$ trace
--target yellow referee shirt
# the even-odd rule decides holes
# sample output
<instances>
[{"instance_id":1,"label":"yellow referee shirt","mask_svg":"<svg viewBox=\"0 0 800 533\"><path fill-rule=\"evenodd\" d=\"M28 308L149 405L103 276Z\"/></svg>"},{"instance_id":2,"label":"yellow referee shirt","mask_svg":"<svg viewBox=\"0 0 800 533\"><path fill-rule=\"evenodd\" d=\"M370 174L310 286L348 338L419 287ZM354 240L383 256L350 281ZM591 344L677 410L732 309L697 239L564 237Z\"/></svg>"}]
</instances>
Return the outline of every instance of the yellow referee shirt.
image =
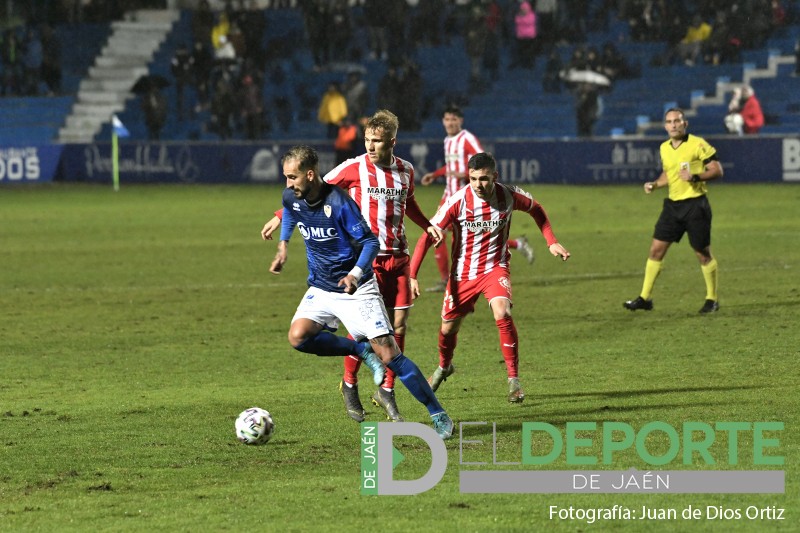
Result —
<instances>
[{"instance_id":1,"label":"yellow referee shirt","mask_svg":"<svg viewBox=\"0 0 800 533\"><path fill-rule=\"evenodd\" d=\"M682 166L688 163L691 175L703 173L706 165L709 161L716 159L716 149L710 145L702 138L688 133L677 149L673 147L671 140L664 141L660 148L660 155L664 171L667 175L669 188L668 198L673 201L689 199L704 195L707 191L706 183L702 181L694 183L681 180L678 174Z\"/></svg>"}]
</instances>

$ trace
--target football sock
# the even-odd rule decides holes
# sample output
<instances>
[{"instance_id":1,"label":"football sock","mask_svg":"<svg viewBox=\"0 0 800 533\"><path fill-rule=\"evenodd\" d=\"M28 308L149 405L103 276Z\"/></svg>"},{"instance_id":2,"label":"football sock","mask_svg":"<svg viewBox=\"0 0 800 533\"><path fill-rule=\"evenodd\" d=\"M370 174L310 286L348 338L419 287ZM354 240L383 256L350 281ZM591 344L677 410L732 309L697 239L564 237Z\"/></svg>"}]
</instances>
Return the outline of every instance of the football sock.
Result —
<instances>
[{"instance_id":1,"label":"football sock","mask_svg":"<svg viewBox=\"0 0 800 533\"><path fill-rule=\"evenodd\" d=\"M386 366L394 372L403 384L416 399L425 406L431 415L443 412L444 410L436 397L427 381L415 363L399 352Z\"/></svg>"},{"instance_id":2,"label":"football sock","mask_svg":"<svg viewBox=\"0 0 800 533\"><path fill-rule=\"evenodd\" d=\"M448 248L446 245L445 238L443 238L441 243L435 250L435 257L441 280L446 282L449 277L449 261Z\"/></svg>"},{"instance_id":3,"label":"football sock","mask_svg":"<svg viewBox=\"0 0 800 533\"><path fill-rule=\"evenodd\" d=\"M320 356L345 356L363 352L366 346L366 343L359 343L345 337L332 334L330 331L322 330L314 336L308 338L294 348L301 352L314 354Z\"/></svg>"},{"instance_id":4,"label":"football sock","mask_svg":"<svg viewBox=\"0 0 800 533\"><path fill-rule=\"evenodd\" d=\"M518 243L516 239L508 239L507 242L508 248L513 249L517 249L518 247Z\"/></svg>"},{"instance_id":5,"label":"football sock","mask_svg":"<svg viewBox=\"0 0 800 533\"><path fill-rule=\"evenodd\" d=\"M358 380L357 376L363 360L356 355L351 354L343 358L344 374L343 379L345 383L353 385L357 384ZM395 374L391 370L387 369L382 387L387 390L391 391L394 387ZM404 348L404 336L395 335L395 338L402 352ZM352 339L352 336L348 335L348 338Z\"/></svg>"},{"instance_id":6,"label":"football sock","mask_svg":"<svg viewBox=\"0 0 800 533\"><path fill-rule=\"evenodd\" d=\"M645 274L642 290L640 296L646 300L650 300L654 285L662 267L662 261L656 261L648 258L646 263Z\"/></svg>"},{"instance_id":7,"label":"football sock","mask_svg":"<svg viewBox=\"0 0 800 533\"><path fill-rule=\"evenodd\" d=\"M393 390L395 383L395 377L396 375L391 369L387 368L386 371L384 381L382 385L383 388L390 391ZM402 353L404 351L405 339L405 335L399 335L395 333L394 337Z\"/></svg>"},{"instance_id":8,"label":"football sock","mask_svg":"<svg viewBox=\"0 0 800 533\"><path fill-rule=\"evenodd\" d=\"M439 335L438 347L439 349L439 366L442 368L447 368L451 363L454 356L454 351L457 344L457 334L445 335L440 330Z\"/></svg>"},{"instance_id":9,"label":"football sock","mask_svg":"<svg viewBox=\"0 0 800 533\"><path fill-rule=\"evenodd\" d=\"M507 369L508 378L518 377L518 335L512 318L509 316L496 321L499 333L501 347L501 352L503 356Z\"/></svg>"},{"instance_id":10,"label":"football sock","mask_svg":"<svg viewBox=\"0 0 800 533\"><path fill-rule=\"evenodd\" d=\"M395 378L396 374L390 369L386 368L383 384L381 386L385 389L390 391L393 390L395 383Z\"/></svg>"},{"instance_id":11,"label":"football sock","mask_svg":"<svg viewBox=\"0 0 800 533\"><path fill-rule=\"evenodd\" d=\"M712 259L707 265L701 265L701 270L703 274L705 281L707 291L706 295L706 299L717 301L718 267L716 259Z\"/></svg>"},{"instance_id":12,"label":"football sock","mask_svg":"<svg viewBox=\"0 0 800 533\"><path fill-rule=\"evenodd\" d=\"M357 356L351 354L343 358L344 374L344 382L350 384L357 384L357 375L362 362L362 360Z\"/></svg>"}]
</instances>

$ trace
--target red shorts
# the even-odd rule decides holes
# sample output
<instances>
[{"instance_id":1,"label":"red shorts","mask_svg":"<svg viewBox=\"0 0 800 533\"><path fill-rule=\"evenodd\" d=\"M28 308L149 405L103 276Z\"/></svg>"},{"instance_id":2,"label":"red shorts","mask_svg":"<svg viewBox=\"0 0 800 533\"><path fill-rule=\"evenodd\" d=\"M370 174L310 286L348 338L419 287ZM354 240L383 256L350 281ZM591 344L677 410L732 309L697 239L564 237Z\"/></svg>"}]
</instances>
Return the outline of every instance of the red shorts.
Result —
<instances>
[{"instance_id":1,"label":"red shorts","mask_svg":"<svg viewBox=\"0 0 800 533\"><path fill-rule=\"evenodd\" d=\"M378 286L383 297L384 304L387 309L400 309L409 308L413 305L410 284L410 257L406 255L378 255L372 264Z\"/></svg>"},{"instance_id":2,"label":"red shorts","mask_svg":"<svg viewBox=\"0 0 800 533\"><path fill-rule=\"evenodd\" d=\"M505 268L496 268L490 272L473 280L466 280L456 281L451 278L448 282L443 303L441 316L443 320L450 321L460 318L474 311L475 302L482 293L487 302L491 302L494 298L501 297L505 298L512 302L512 290L509 270Z\"/></svg>"}]
</instances>

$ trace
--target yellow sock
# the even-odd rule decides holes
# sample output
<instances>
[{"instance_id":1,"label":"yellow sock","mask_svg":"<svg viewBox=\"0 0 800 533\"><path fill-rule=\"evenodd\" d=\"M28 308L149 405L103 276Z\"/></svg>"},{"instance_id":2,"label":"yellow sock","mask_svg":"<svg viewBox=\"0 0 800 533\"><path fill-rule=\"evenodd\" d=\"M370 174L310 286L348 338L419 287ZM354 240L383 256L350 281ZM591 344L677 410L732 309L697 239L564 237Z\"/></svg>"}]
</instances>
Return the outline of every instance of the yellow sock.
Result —
<instances>
[{"instance_id":1,"label":"yellow sock","mask_svg":"<svg viewBox=\"0 0 800 533\"><path fill-rule=\"evenodd\" d=\"M642 290L640 296L646 300L650 300L652 291L656 280L662 268L662 261L656 261L648 258L646 263L645 274Z\"/></svg>"},{"instance_id":2,"label":"yellow sock","mask_svg":"<svg viewBox=\"0 0 800 533\"><path fill-rule=\"evenodd\" d=\"M701 270L704 277L707 291L706 299L717 301L718 269L718 265L716 259L712 259L707 265L701 265Z\"/></svg>"}]
</instances>

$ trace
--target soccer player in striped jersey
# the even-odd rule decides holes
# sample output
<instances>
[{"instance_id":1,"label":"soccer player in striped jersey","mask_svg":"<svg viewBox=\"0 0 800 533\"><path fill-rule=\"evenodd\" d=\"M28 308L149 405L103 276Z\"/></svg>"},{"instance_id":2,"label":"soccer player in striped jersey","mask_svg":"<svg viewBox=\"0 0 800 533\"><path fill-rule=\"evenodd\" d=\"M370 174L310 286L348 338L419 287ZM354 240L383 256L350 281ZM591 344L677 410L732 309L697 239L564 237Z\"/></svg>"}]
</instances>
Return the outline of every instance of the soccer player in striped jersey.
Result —
<instances>
[{"instance_id":1,"label":"soccer player in striped jersey","mask_svg":"<svg viewBox=\"0 0 800 533\"><path fill-rule=\"evenodd\" d=\"M287 188L282 195L283 213L280 240L276 256L269 269L279 275L287 261L288 242L296 225L305 242L309 274L307 290L293 317L288 335L289 342L298 351L324 356L347 356L354 353L364 360L373 372L374 381L378 386L384 379L384 366L393 371L414 397L427 408L437 434L444 439L452 437L453 423L438 401L430 386L415 363L404 355L394 339L391 325L373 269L373 262L382 246L364 218L358 205L341 189L322 180L318 172L318 155L309 146L295 146L282 157L283 172L286 177ZM341 321L353 338L338 336L331 333L337 329Z\"/></svg>"},{"instance_id":2,"label":"soccer player in striped jersey","mask_svg":"<svg viewBox=\"0 0 800 533\"><path fill-rule=\"evenodd\" d=\"M688 236L690 245L698 258L706 287L706 298L699 312L704 314L718 311L719 307L717 295L717 262L710 252L712 211L707 197L707 182L722 177L723 169L717 157L716 149L702 138L687 133L688 123L682 110L678 108L670 108L665 114L665 128L669 137L660 147L663 171L655 181L645 183L643 188L646 195L661 187L668 187L668 197L664 200L661 214L656 223L649 253L645 268L645 274L641 293L637 298L624 302L622 306L632 311L653 309L651 294L656 280L661 270L663 260L671 244L680 241L685 232Z\"/></svg>"},{"instance_id":3,"label":"soccer player in striped jersey","mask_svg":"<svg viewBox=\"0 0 800 533\"><path fill-rule=\"evenodd\" d=\"M413 303L409 279L409 253L404 221L405 215L430 234L437 246L442 237L441 232L432 226L416 201L414 194L414 169L412 164L393 154L399 124L396 115L386 110L378 110L368 121L365 127L365 154L342 163L324 176L324 182L345 189L360 208L362 214L380 243L380 250L373 264L378 284L391 320L395 339L400 349L403 350L409 310ZM364 420L365 413L358 394L357 376L362 360L354 354L344 359L344 375L340 386L348 416L359 422ZM394 392L394 373L389 370L383 383L372 396L372 403L383 408L390 420L403 421L396 403ZM262 238L269 238L270 228L277 228L276 219L272 219L262 231Z\"/></svg>"},{"instance_id":4,"label":"soccer player in striped jersey","mask_svg":"<svg viewBox=\"0 0 800 533\"><path fill-rule=\"evenodd\" d=\"M499 331L500 348L505 361L508 379L508 402L519 403L525 399L518 377L518 336L511 313L512 305L512 289L509 265L510 255L507 244L513 211L524 211L533 218L546 240L550 253L566 261L571 255L556 239L547 215L542 206L521 188L497 183L498 175L495 158L490 153L478 153L471 158L468 165L469 184L453 194L430 221L441 230L453 227L452 261L454 265L449 277L444 297L438 344L439 352L439 366L428 381L434 391L455 371L452 361L457 343L457 334L466 315L474 311L474 305L482 294L488 302ZM418 297L420 293L417 275L424 256L431 243L427 235L423 235L414 250L411 268L411 285L414 296Z\"/></svg>"},{"instance_id":5,"label":"soccer player in striped jersey","mask_svg":"<svg viewBox=\"0 0 800 533\"><path fill-rule=\"evenodd\" d=\"M445 186L440 205L444 205L450 197L468 183L468 161L474 155L484 151L478 138L471 132L463 128L464 117L461 109L455 105L449 105L442 114L442 122L447 135L444 140L444 152L445 164L435 171L425 174L421 179L421 183L427 186L440 177L445 177ZM435 258L441 278L441 282L425 290L432 292L440 292L444 291L450 272L449 258L446 243L442 242L446 245L438 247L435 252ZM510 248L519 250L530 264L534 259L534 253L526 238L522 236L515 239L509 239L507 243Z\"/></svg>"}]
</instances>

